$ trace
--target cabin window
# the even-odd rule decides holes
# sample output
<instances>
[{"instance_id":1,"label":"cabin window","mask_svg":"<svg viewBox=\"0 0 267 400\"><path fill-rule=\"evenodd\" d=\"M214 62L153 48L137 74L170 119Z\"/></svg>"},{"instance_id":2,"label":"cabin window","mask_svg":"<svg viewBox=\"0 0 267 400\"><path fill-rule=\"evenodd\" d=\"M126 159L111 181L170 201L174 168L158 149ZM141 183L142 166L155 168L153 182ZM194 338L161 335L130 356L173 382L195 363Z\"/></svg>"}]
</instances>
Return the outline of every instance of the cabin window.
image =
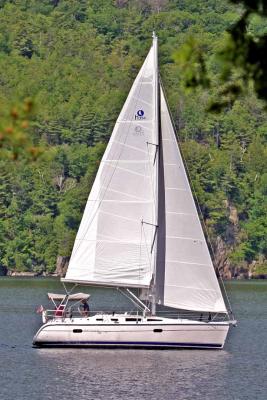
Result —
<instances>
[{"instance_id":1,"label":"cabin window","mask_svg":"<svg viewBox=\"0 0 267 400\"><path fill-rule=\"evenodd\" d=\"M81 333L84 331L81 329L73 329L73 333Z\"/></svg>"},{"instance_id":2,"label":"cabin window","mask_svg":"<svg viewBox=\"0 0 267 400\"><path fill-rule=\"evenodd\" d=\"M162 332L162 329L154 329L153 332L158 333Z\"/></svg>"},{"instance_id":3,"label":"cabin window","mask_svg":"<svg viewBox=\"0 0 267 400\"><path fill-rule=\"evenodd\" d=\"M118 322L118 319L116 318L111 318L111 321L116 322Z\"/></svg>"},{"instance_id":4,"label":"cabin window","mask_svg":"<svg viewBox=\"0 0 267 400\"><path fill-rule=\"evenodd\" d=\"M96 321L103 321L103 318L96 318Z\"/></svg>"},{"instance_id":5,"label":"cabin window","mask_svg":"<svg viewBox=\"0 0 267 400\"><path fill-rule=\"evenodd\" d=\"M125 321L129 322L134 321L132 322L137 322L141 321L141 318L125 318Z\"/></svg>"},{"instance_id":6,"label":"cabin window","mask_svg":"<svg viewBox=\"0 0 267 400\"><path fill-rule=\"evenodd\" d=\"M163 321L160 319L154 319L151 318L147 319L147 321L152 322L159 321Z\"/></svg>"}]
</instances>

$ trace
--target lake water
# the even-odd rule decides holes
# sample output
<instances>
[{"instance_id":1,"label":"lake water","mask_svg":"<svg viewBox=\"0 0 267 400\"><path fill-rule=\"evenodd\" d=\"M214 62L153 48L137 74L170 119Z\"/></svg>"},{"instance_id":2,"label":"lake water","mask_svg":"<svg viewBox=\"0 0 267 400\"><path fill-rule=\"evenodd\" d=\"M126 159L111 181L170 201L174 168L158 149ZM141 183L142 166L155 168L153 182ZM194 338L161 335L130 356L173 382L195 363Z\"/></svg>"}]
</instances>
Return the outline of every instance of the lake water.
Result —
<instances>
[{"instance_id":1,"label":"lake water","mask_svg":"<svg viewBox=\"0 0 267 400\"><path fill-rule=\"evenodd\" d=\"M239 325L232 329L224 350L136 350L72 349L36 349L31 347L32 338L40 324L40 317L33 312L39 304L48 305L46 298L47 291L55 292L62 289L60 283L54 279L0 278L0 400L53 400L113 399L162 400L211 399L222 400L267 399L267 375L266 371L267 353L267 281L239 281L227 283L227 290ZM92 309L115 309L116 300L119 295L111 290L89 289L92 296L90 303ZM128 306L122 298L124 308Z\"/></svg>"}]
</instances>

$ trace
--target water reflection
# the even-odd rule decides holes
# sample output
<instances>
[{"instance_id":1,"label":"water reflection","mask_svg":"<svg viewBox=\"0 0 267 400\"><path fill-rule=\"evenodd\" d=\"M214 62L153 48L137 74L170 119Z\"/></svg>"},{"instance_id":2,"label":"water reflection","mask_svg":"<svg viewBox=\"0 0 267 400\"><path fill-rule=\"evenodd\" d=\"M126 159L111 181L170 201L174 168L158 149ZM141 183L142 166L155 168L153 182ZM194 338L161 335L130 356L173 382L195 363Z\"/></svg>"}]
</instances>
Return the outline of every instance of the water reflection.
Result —
<instances>
[{"instance_id":1,"label":"water reflection","mask_svg":"<svg viewBox=\"0 0 267 400\"><path fill-rule=\"evenodd\" d=\"M56 385L58 381L64 381L64 398L76 398L75 393L78 389L80 399L94 398L98 399L111 398L122 399L126 397L130 399L174 399L215 398L217 391L223 390L223 376L227 367L231 354L226 351L203 351L190 350L170 351L140 350L136 351L130 350L121 350L67 349L36 349L40 365L51 365L52 386Z\"/></svg>"}]
</instances>

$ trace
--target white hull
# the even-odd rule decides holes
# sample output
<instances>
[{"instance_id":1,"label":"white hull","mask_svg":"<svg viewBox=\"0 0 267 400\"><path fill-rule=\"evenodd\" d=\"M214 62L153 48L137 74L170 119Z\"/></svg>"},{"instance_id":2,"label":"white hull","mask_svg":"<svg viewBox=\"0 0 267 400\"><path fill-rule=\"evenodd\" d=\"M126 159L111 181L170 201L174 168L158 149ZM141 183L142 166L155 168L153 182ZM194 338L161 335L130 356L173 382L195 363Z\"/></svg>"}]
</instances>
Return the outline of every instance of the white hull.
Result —
<instances>
[{"instance_id":1,"label":"white hull","mask_svg":"<svg viewBox=\"0 0 267 400\"><path fill-rule=\"evenodd\" d=\"M229 322L209 322L195 321L184 319L176 319L153 317L138 317L138 321L135 321L137 317L121 315L105 315L86 318L76 318L54 319L43 325L39 330L35 336L33 342L34 346L64 346L97 347L118 347L151 348L223 348L229 328Z\"/></svg>"}]
</instances>

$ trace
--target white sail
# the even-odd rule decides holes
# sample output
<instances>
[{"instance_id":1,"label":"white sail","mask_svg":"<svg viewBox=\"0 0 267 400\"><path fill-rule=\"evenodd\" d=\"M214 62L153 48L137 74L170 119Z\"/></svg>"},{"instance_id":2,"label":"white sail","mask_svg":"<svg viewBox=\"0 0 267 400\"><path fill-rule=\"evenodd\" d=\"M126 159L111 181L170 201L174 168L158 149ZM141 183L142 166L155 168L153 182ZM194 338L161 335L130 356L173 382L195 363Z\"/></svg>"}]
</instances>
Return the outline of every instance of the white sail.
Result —
<instances>
[{"instance_id":1,"label":"white sail","mask_svg":"<svg viewBox=\"0 0 267 400\"><path fill-rule=\"evenodd\" d=\"M164 253L160 255L161 266L165 271L163 278L164 287L162 303L167 306L188 310L216 312L226 312L226 308L217 279L191 191L168 110L162 89L161 91L161 126L163 161L165 196L164 200L165 206L165 235L166 239Z\"/></svg>"},{"instance_id":2,"label":"white sail","mask_svg":"<svg viewBox=\"0 0 267 400\"><path fill-rule=\"evenodd\" d=\"M156 172L155 156L158 133L158 127L156 110L157 94L156 38L154 38L152 47L133 85L115 126L107 148L103 157L87 203L75 242L66 276L64 281L84 282L94 284L113 286L148 287L152 277L154 266L154 254L151 250L154 238L156 219Z\"/></svg>"}]
</instances>

